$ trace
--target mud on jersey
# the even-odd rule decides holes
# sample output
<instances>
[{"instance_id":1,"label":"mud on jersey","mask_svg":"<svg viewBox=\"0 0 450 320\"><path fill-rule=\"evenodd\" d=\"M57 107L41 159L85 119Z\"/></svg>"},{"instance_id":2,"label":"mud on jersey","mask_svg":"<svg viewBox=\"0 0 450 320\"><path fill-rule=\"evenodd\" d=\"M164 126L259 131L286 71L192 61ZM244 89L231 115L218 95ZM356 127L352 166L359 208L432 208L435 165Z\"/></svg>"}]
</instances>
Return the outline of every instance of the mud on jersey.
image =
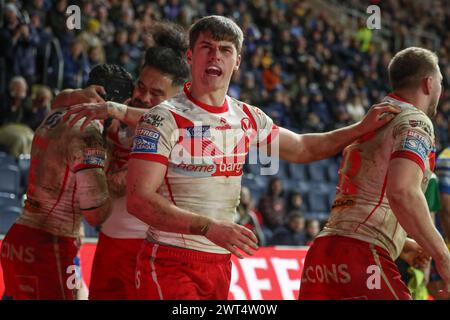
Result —
<instances>
[{"instance_id":1,"label":"mud on jersey","mask_svg":"<svg viewBox=\"0 0 450 320\"><path fill-rule=\"evenodd\" d=\"M158 192L179 207L204 216L232 222L239 201L243 166L251 144L268 144L277 135L277 128L271 119L256 107L250 106L227 96L223 105L219 107L210 106L195 100L190 93L187 85L182 93L149 110L141 119L136 131L132 151L130 157L150 161L155 161L167 165L167 172L163 183ZM164 232L150 226L146 236L149 240L169 245L201 251L217 253L229 253L224 249L219 247L203 236Z\"/></svg>"},{"instance_id":2,"label":"mud on jersey","mask_svg":"<svg viewBox=\"0 0 450 320\"><path fill-rule=\"evenodd\" d=\"M103 176L100 172L92 172L91 176L86 176L87 169L103 169L106 155L100 126L98 122L94 122L88 125L84 132L80 132L81 120L70 130L62 120L66 110L62 109L50 113L36 131L32 145L30 169L26 203L22 214L18 219L16 223L40 229L59 236L78 236L82 217L80 206L80 198L89 205L89 209L102 204L108 197L108 191L104 182L105 189L99 189L97 185L103 185L97 181Z\"/></svg>"},{"instance_id":3,"label":"mud on jersey","mask_svg":"<svg viewBox=\"0 0 450 320\"><path fill-rule=\"evenodd\" d=\"M112 207L111 214L102 225L101 230L104 234L112 238L119 239L143 239L145 238L148 225L132 215L128 213L126 206L126 178L128 166L128 158L133 142L134 133L135 129L131 127L122 124L115 120L108 129L107 138L107 149L108 159L106 167L106 172L110 193L112 197Z\"/></svg>"},{"instance_id":4,"label":"mud on jersey","mask_svg":"<svg viewBox=\"0 0 450 320\"><path fill-rule=\"evenodd\" d=\"M336 235L342 235L369 242L382 247L388 251L393 259L397 258L402 250L406 237L406 233L400 225L390 207L385 194L387 175L390 160L398 157L408 159L418 164L424 174L421 187L424 193L434 167L434 161L435 151L433 125L430 119L421 111L392 94L384 100L401 107L402 111L389 124L375 132L368 134L349 146L345 148L339 172L339 179L335 201L327 224L319 236Z\"/></svg>"}]
</instances>

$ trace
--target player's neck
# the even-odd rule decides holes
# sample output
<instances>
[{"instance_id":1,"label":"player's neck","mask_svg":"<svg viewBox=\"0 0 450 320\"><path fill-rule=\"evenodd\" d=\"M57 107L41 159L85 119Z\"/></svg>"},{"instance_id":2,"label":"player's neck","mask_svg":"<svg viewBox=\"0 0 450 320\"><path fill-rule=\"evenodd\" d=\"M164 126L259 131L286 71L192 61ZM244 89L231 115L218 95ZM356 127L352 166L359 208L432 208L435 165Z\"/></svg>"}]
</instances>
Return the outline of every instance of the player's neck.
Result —
<instances>
[{"instance_id":1,"label":"player's neck","mask_svg":"<svg viewBox=\"0 0 450 320\"><path fill-rule=\"evenodd\" d=\"M202 87L192 83L190 89L190 93L193 98L205 104L212 106L216 106L220 107L224 104L227 90L226 88L222 88L215 90L210 90L207 88Z\"/></svg>"},{"instance_id":2,"label":"player's neck","mask_svg":"<svg viewBox=\"0 0 450 320\"><path fill-rule=\"evenodd\" d=\"M422 111L426 113L427 111L427 103L422 95L418 94L417 92L405 91L394 91L393 94L403 100L403 101L408 103L412 105Z\"/></svg>"}]
</instances>

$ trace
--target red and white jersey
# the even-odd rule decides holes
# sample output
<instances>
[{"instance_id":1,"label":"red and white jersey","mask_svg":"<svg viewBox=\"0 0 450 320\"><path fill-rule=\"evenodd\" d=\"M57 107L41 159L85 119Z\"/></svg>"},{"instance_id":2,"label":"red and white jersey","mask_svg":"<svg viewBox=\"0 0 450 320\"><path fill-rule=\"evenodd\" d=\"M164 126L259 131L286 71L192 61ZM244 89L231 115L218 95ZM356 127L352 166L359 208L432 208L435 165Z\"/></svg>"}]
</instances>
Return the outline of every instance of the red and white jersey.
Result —
<instances>
[{"instance_id":1,"label":"red and white jersey","mask_svg":"<svg viewBox=\"0 0 450 320\"><path fill-rule=\"evenodd\" d=\"M430 177L434 168L434 158L435 150L433 124L427 115L420 110L395 95L391 94L383 100L398 106L403 110L389 124L375 132L365 135L354 143L345 148L341 165L339 171L339 178L336 197L328 223L319 236L341 235L369 242L386 249L394 260L398 257L402 250L406 238L406 234L390 207L385 192L389 164L391 159L398 158L404 158L416 162L424 173L421 187L424 193Z\"/></svg>"},{"instance_id":2,"label":"red and white jersey","mask_svg":"<svg viewBox=\"0 0 450 320\"><path fill-rule=\"evenodd\" d=\"M122 124L118 120L114 120L108 129L107 136L107 151L108 155L106 175L107 175L108 185L112 198L112 207L111 214L102 225L101 230L104 234L112 238L121 239L145 239L148 225L143 222L134 216L128 213L126 206L126 177L128 165L128 158L132 146L135 129Z\"/></svg>"},{"instance_id":3,"label":"red and white jersey","mask_svg":"<svg viewBox=\"0 0 450 320\"><path fill-rule=\"evenodd\" d=\"M29 183L27 191L27 198L22 215L18 218L17 223L42 230L58 236L78 236L82 217L80 206L80 200L89 207L83 209L95 208L104 203L109 196L104 177L102 173L105 161L106 153L101 132L101 125L96 121L90 123L82 133L80 130L81 120L71 129L62 119L66 110L55 110L46 118L36 131L32 144L31 159L29 174ZM102 190L100 186L105 186Z\"/></svg>"},{"instance_id":4,"label":"red and white jersey","mask_svg":"<svg viewBox=\"0 0 450 320\"><path fill-rule=\"evenodd\" d=\"M158 192L179 207L204 216L232 222L239 202L243 167L251 144L269 144L278 131L272 120L260 110L227 96L222 106L209 106L194 99L190 94L188 85L186 85L183 92L146 112L141 119L136 131L132 151L129 157L151 161L155 161L167 165L165 180ZM213 253L229 253L228 251L216 245L203 236L164 232L150 226L147 235L148 241L184 248Z\"/></svg>"}]
</instances>

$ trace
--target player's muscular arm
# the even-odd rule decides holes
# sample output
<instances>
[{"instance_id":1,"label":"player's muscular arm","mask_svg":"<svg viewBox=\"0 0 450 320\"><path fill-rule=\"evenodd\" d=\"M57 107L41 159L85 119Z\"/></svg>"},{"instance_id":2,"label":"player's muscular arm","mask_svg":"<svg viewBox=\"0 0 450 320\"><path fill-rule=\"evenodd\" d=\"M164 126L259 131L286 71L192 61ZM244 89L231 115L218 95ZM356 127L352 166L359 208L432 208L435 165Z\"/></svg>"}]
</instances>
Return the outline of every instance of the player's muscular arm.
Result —
<instances>
[{"instance_id":1,"label":"player's muscular arm","mask_svg":"<svg viewBox=\"0 0 450 320\"><path fill-rule=\"evenodd\" d=\"M83 103L94 103L105 102L101 96L107 94L102 86L92 85L83 89L68 89L64 90L56 96L52 103L52 109L55 108L66 107Z\"/></svg>"},{"instance_id":2,"label":"player's muscular arm","mask_svg":"<svg viewBox=\"0 0 450 320\"><path fill-rule=\"evenodd\" d=\"M81 211L88 223L94 227L103 223L109 216L111 212L111 200L109 196L105 175L103 169L97 168L91 168L89 169L81 170L76 173L77 185L77 194L79 198L80 206Z\"/></svg>"},{"instance_id":3,"label":"player's muscular arm","mask_svg":"<svg viewBox=\"0 0 450 320\"><path fill-rule=\"evenodd\" d=\"M64 116L64 121L70 119L69 126L75 125L80 119L85 118L80 128L84 130L89 123L95 119L104 120L111 117L120 121L132 127L136 127L141 117L148 110L138 108L130 107L124 104L112 102L103 102L99 103L83 103L72 106Z\"/></svg>"},{"instance_id":4,"label":"player's muscular arm","mask_svg":"<svg viewBox=\"0 0 450 320\"><path fill-rule=\"evenodd\" d=\"M386 194L390 205L401 226L403 227L410 237L417 241L420 246L435 259L438 270L440 274L447 286L447 290L450 290L450 255L446 246L441 236L434 226L428 208L425 197L420 187L423 178L423 174L419 166L414 162L407 159L400 158L396 158L390 161L387 177Z\"/></svg>"},{"instance_id":5,"label":"player's muscular arm","mask_svg":"<svg viewBox=\"0 0 450 320\"><path fill-rule=\"evenodd\" d=\"M323 159L333 156L339 152L345 147L363 135L374 131L388 123L400 110L396 107L384 104L380 104L372 107L362 121L346 127L325 133L303 134L296 134L284 128L280 128L279 136L280 150L280 158L291 162L302 163L306 163Z\"/></svg>"},{"instance_id":6,"label":"player's muscular arm","mask_svg":"<svg viewBox=\"0 0 450 320\"><path fill-rule=\"evenodd\" d=\"M240 258L243 257L236 248L239 248L251 256L254 249L257 249L257 240L255 235L248 229L235 223L216 220L193 213L178 207L171 202L160 195L157 191L164 179L167 167L161 163L141 160L133 158L129 160L127 179L127 208L129 212L144 222L162 231L187 234L202 235L206 236L209 240L226 249Z\"/></svg>"}]
</instances>

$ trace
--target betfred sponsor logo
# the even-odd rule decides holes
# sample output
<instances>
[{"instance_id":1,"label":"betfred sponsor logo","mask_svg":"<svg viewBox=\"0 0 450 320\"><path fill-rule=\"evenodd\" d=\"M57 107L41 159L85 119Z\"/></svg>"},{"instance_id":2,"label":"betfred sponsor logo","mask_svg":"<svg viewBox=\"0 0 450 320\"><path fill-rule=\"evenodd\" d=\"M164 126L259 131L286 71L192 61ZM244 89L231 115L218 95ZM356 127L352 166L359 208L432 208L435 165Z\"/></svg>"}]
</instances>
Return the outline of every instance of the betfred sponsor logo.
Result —
<instances>
[{"instance_id":1,"label":"betfred sponsor logo","mask_svg":"<svg viewBox=\"0 0 450 320\"><path fill-rule=\"evenodd\" d=\"M136 136L146 136L152 139L157 140L160 138L160 133L154 130L147 129L143 128L140 128L136 130Z\"/></svg>"}]
</instances>

